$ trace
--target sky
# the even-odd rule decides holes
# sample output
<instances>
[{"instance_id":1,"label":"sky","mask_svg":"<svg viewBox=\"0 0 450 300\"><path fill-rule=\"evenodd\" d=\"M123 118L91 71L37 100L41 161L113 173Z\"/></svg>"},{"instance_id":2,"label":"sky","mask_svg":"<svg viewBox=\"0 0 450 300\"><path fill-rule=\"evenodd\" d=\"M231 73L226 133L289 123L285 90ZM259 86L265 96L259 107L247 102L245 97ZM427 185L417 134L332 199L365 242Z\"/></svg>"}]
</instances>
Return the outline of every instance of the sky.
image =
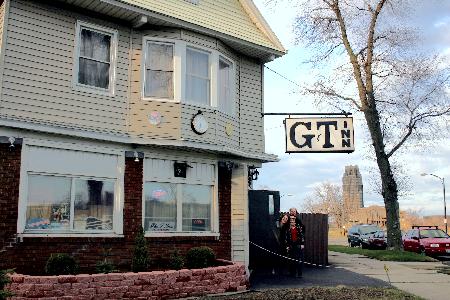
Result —
<instances>
[{"instance_id":1,"label":"sky","mask_svg":"<svg viewBox=\"0 0 450 300\"><path fill-rule=\"evenodd\" d=\"M254 182L254 189L267 189L280 191L281 199L281 210L294 206L301 209L305 197L312 192L314 187L325 181L341 185L345 166L350 165L358 165L363 180L364 190L364 203L366 207L372 205L384 205L381 195L374 191L373 183L373 170L378 171L376 163L367 158L367 149L372 146L367 144L365 124L362 116L354 114L355 132L355 152L348 154L337 153L305 154L301 153L293 154L285 154L285 136L282 116L265 116L266 153L277 154L280 162L262 164L258 180ZM295 45L292 27L295 11L289 5L279 4L274 7L265 5L265 0L253 0L274 32L289 53L265 65L289 79L289 81L266 69L264 76L264 112L298 112L337 112L321 110L312 104L312 98L306 98L295 92L302 83L311 82L313 72L305 67L301 62L305 52L301 45ZM416 150L401 156L402 164L408 174L410 188L407 193L399 197L400 210L413 210L423 215L443 215L444 206L443 195L443 187L439 179L431 176L421 176L422 173L430 173L447 179L446 189L450 191L450 135L446 132L447 138L431 148ZM420 1L421 5L411 17L411 22L422 30L426 37L424 44L441 52L450 54L450 1L432 0L430 1ZM447 202L450 202L450 193L446 192Z\"/></svg>"}]
</instances>

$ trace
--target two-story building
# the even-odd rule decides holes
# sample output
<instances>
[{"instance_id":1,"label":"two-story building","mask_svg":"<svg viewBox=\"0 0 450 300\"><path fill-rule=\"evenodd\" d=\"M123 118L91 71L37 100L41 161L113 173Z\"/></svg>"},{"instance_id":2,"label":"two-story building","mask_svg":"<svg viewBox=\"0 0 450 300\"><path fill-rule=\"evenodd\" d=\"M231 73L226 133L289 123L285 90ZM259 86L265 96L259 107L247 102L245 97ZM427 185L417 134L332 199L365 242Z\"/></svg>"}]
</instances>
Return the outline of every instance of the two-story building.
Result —
<instances>
[{"instance_id":1,"label":"two-story building","mask_svg":"<svg viewBox=\"0 0 450 300\"><path fill-rule=\"evenodd\" d=\"M122 269L130 264L136 230L142 225L147 236L151 259L167 258L175 248L184 253L193 246L205 245L213 248L219 258L248 263L248 172L277 157L264 153L263 106L263 84L264 64L284 54L284 49L251 0L65 0L49 1L3 0L0 11L0 248L2 258L0 268L13 267L19 272L40 273L51 253L69 253L79 261L82 270L90 270L108 253L110 259Z\"/></svg>"}]
</instances>

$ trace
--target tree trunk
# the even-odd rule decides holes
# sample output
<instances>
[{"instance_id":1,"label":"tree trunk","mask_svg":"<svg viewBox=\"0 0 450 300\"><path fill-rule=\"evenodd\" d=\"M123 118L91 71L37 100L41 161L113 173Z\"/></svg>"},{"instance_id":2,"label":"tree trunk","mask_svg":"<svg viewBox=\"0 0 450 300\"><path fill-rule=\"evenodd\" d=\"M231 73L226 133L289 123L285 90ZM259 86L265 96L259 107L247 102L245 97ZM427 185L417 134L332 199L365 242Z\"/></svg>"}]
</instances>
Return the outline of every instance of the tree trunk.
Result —
<instances>
[{"instance_id":1,"label":"tree trunk","mask_svg":"<svg viewBox=\"0 0 450 300\"><path fill-rule=\"evenodd\" d=\"M397 250L401 248L401 235L399 219L399 209L397 185L394 178L389 160L385 150L378 112L375 103L373 93L367 93L368 102L371 106L364 108L364 113L373 144L376 155L378 168L379 167L382 185L382 195L385 203L387 226L388 248Z\"/></svg>"}]
</instances>

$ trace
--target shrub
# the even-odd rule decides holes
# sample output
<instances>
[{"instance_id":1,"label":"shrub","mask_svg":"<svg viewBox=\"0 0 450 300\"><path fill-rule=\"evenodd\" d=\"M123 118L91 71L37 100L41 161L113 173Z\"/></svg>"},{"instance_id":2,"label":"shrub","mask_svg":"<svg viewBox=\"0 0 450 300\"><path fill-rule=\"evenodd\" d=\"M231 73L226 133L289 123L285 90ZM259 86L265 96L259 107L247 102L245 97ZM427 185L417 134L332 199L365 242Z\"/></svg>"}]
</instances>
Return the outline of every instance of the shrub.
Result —
<instances>
[{"instance_id":1,"label":"shrub","mask_svg":"<svg viewBox=\"0 0 450 300\"><path fill-rule=\"evenodd\" d=\"M178 250L176 250L171 253L169 263L169 268L175 270L179 270L183 268L184 264L184 260L182 256L180 255Z\"/></svg>"},{"instance_id":2,"label":"shrub","mask_svg":"<svg viewBox=\"0 0 450 300\"><path fill-rule=\"evenodd\" d=\"M96 265L96 272L99 273L106 273L104 274L110 273L117 272L116 266L107 258L111 256L111 254L112 248L103 247L103 258L102 260L97 262Z\"/></svg>"},{"instance_id":3,"label":"shrub","mask_svg":"<svg viewBox=\"0 0 450 300\"><path fill-rule=\"evenodd\" d=\"M13 272L14 271L9 269L7 270L0 270L0 300L3 300L14 295L14 294L9 291L5 289L4 289L7 284L11 282L11 280L9 276L7 275Z\"/></svg>"},{"instance_id":4,"label":"shrub","mask_svg":"<svg viewBox=\"0 0 450 300\"><path fill-rule=\"evenodd\" d=\"M117 272L117 270L114 264L105 259L96 263L96 272L99 273L106 273L104 274L110 273Z\"/></svg>"},{"instance_id":5,"label":"shrub","mask_svg":"<svg viewBox=\"0 0 450 300\"><path fill-rule=\"evenodd\" d=\"M135 238L135 243L132 261L132 270L133 272L137 272L146 271L149 265L148 251L143 228L141 227L138 232Z\"/></svg>"},{"instance_id":6,"label":"shrub","mask_svg":"<svg viewBox=\"0 0 450 300\"><path fill-rule=\"evenodd\" d=\"M56 254L52 254L47 261L45 268L45 272L49 275L63 275L76 274L78 271L78 265L74 258L68 254L62 253L58 253Z\"/></svg>"},{"instance_id":7,"label":"shrub","mask_svg":"<svg viewBox=\"0 0 450 300\"><path fill-rule=\"evenodd\" d=\"M210 248L205 246L201 247L196 247L192 248L187 252L186 257L186 263L187 267L191 269L208 267L214 265L215 259L215 255L214 251Z\"/></svg>"}]
</instances>

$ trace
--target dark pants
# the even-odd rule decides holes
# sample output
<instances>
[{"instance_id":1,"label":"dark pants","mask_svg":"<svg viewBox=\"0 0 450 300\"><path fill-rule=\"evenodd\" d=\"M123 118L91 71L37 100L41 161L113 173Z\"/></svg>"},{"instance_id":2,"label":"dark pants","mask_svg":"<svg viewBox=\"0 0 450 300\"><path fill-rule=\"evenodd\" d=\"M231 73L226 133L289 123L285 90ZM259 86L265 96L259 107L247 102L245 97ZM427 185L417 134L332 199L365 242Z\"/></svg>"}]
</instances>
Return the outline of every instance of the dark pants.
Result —
<instances>
[{"instance_id":1,"label":"dark pants","mask_svg":"<svg viewBox=\"0 0 450 300\"><path fill-rule=\"evenodd\" d=\"M291 275L296 276L300 276L302 275L303 263L303 250L301 249L301 245L294 245L292 246L291 246L288 253L288 257L295 260L289 260L289 270Z\"/></svg>"}]
</instances>

